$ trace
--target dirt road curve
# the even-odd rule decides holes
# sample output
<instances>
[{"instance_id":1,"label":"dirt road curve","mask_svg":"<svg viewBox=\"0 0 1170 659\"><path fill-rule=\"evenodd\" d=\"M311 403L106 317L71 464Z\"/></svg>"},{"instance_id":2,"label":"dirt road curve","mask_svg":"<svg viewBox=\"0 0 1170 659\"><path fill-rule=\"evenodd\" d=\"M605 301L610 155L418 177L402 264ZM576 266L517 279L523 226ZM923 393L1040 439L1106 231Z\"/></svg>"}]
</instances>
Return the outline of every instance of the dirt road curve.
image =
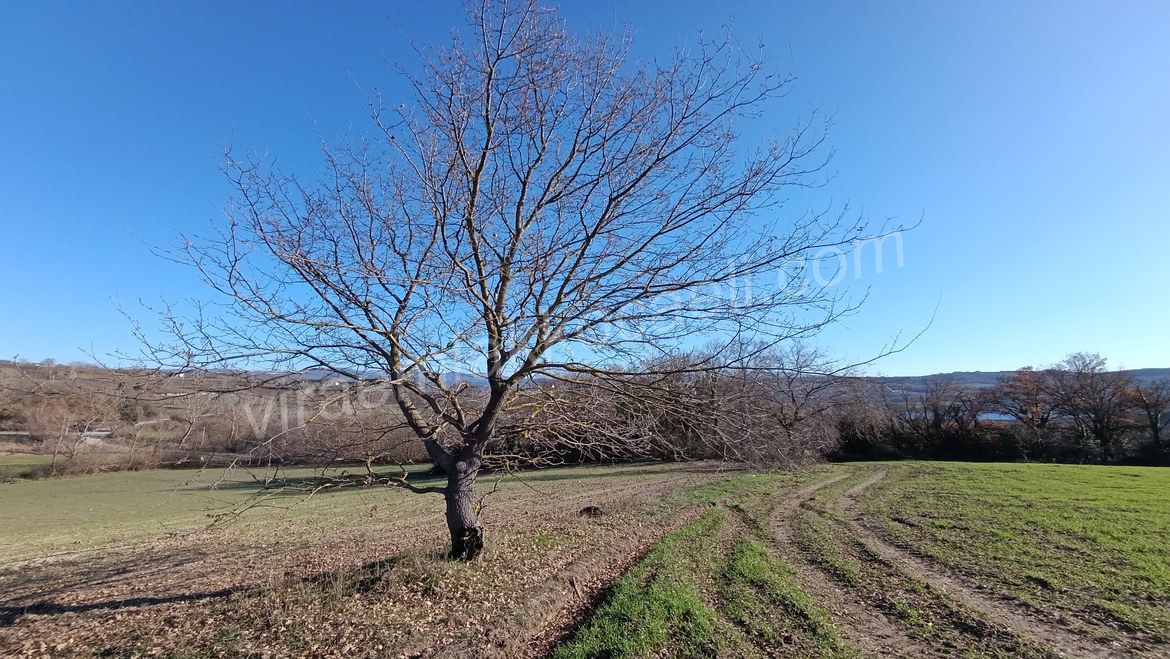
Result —
<instances>
[{"instance_id":1,"label":"dirt road curve","mask_svg":"<svg viewBox=\"0 0 1170 659\"><path fill-rule=\"evenodd\" d=\"M868 469L862 468L822 484L827 486L846 477L869 474L830 502L827 508L845 527L854 541L908 578L944 595L992 627L1006 630L1029 645L1051 655L1073 657L1132 657L1132 652L1094 642L1087 631L1055 619L1052 614L1030 608L1019 602L1000 597L952 572L886 540L867 525L863 503L868 491L888 476L888 470L881 468ZM863 635L855 641L862 650L871 650L881 654L935 654L916 639L899 634L887 618L886 624L875 623L873 612L867 613L855 598L841 597L837 598L845 605L852 631ZM825 589L810 588L820 596ZM784 525L780 523L781 537L785 538Z\"/></svg>"}]
</instances>

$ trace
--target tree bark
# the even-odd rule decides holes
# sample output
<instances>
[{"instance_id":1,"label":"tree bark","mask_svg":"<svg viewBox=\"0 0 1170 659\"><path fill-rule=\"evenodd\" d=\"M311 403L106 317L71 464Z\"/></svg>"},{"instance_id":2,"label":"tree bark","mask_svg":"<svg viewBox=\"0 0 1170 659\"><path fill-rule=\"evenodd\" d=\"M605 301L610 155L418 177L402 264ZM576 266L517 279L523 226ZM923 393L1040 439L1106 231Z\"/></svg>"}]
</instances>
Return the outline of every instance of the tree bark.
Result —
<instances>
[{"instance_id":1,"label":"tree bark","mask_svg":"<svg viewBox=\"0 0 1170 659\"><path fill-rule=\"evenodd\" d=\"M1105 422L1094 420L1093 425L1092 432L1102 451L1102 463L1107 464L1111 462L1112 458L1112 433Z\"/></svg>"},{"instance_id":2,"label":"tree bark","mask_svg":"<svg viewBox=\"0 0 1170 659\"><path fill-rule=\"evenodd\" d=\"M473 560L481 554L484 548L484 530L476 516L473 503L473 487L481 462L477 457L469 456L455 461L448 473L448 482L445 494L446 506L446 519L451 539L450 558L458 560Z\"/></svg>"}]
</instances>

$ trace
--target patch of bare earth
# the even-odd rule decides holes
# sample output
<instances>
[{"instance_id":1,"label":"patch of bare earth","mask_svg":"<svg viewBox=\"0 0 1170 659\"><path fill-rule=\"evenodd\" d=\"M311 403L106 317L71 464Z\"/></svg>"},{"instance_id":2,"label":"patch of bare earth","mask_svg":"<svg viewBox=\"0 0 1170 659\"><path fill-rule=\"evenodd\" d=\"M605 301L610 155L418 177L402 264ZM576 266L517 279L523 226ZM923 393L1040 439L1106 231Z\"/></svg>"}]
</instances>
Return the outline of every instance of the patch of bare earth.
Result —
<instances>
[{"instance_id":1,"label":"patch of bare earth","mask_svg":"<svg viewBox=\"0 0 1170 659\"><path fill-rule=\"evenodd\" d=\"M830 478L806 487L780 502L775 509L771 520L778 549L807 593L820 603L843 638L853 649L866 656L931 656L935 654L928 645L922 643L892 623L879 611L869 606L864 598L851 589L842 587L805 557L797 546L793 524L797 512L819 492L849 477L851 472L843 472Z\"/></svg>"},{"instance_id":2,"label":"patch of bare earth","mask_svg":"<svg viewBox=\"0 0 1170 659\"><path fill-rule=\"evenodd\" d=\"M234 656L537 656L615 578L669 527L684 520L662 510L660 502L674 493L728 476L713 465L657 465L575 475L572 469L501 480L499 491L488 497L482 516L491 540L484 559L470 564L447 561L440 554L446 542L440 497L394 498L394 506L373 506L363 521L339 526L225 527L182 536L148 539L137 547L80 553L0 568L0 655L151 655ZM584 506L599 506L605 513L596 519L577 515ZM492 478L484 478L484 491L492 490Z\"/></svg>"}]
</instances>

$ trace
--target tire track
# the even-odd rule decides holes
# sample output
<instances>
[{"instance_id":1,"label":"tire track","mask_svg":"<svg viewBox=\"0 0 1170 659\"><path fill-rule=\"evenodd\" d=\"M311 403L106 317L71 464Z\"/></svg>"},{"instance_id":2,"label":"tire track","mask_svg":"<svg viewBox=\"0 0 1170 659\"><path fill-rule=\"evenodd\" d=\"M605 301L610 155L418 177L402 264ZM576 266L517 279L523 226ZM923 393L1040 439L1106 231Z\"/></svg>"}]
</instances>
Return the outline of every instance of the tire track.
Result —
<instances>
[{"instance_id":1,"label":"tire track","mask_svg":"<svg viewBox=\"0 0 1170 659\"><path fill-rule=\"evenodd\" d=\"M771 520L775 539L783 554L783 558L793 570L801 587L824 607L838 632L851 646L863 654L871 656L938 656L935 651L890 622L881 612L873 608L854 592L839 585L827 572L808 561L797 546L793 524L794 514L821 490L856 474L858 470L850 469L833 477L808 486L788 496L774 509Z\"/></svg>"},{"instance_id":2,"label":"tire track","mask_svg":"<svg viewBox=\"0 0 1170 659\"><path fill-rule=\"evenodd\" d=\"M1118 648L1107 648L1080 634L1040 618L1036 610L1015 602L994 598L977 590L975 586L887 541L865 525L861 511L860 500L867 490L886 478L889 472L885 469L879 469L867 479L846 491L834 504L836 511L859 541L868 549L883 560L899 568L909 576L922 582L953 598L991 623L1009 629L1022 638L1060 654L1073 657L1127 657L1133 654Z\"/></svg>"}]
</instances>

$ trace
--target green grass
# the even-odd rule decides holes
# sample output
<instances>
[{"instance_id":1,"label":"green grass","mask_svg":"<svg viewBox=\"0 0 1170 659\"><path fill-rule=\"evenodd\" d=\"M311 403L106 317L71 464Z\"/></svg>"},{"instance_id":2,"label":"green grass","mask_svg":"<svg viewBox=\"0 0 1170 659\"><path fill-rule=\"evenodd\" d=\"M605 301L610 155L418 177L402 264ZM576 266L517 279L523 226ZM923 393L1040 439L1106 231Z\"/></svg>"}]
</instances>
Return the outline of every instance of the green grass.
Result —
<instances>
[{"instance_id":1,"label":"green grass","mask_svg":"<svg viewBox=\"0 0 1170 659\"><path fill-rule=\"evenodd\" d=\"M695 505L715 504L729 497L753 490L775 485L782 479L794 483L802 474L751 473L741 474L681 492L663 502L662 506L677 509Z\"/></svg>"},{"instance_id":2,"label":"green grass","mask_svg":"<svg viewBox=\"0 0 1170 659\"><path fill-rule=\"evenodd\" d=\"M814 563L818 564L846 586L857 587L861 582L862 571L859 566L845 559L837 547L834 539L824 520L810 513L800 513L794 521L796 540L799 546L803 548Z\"/></svg>"},{"instance_id":3,"label":"green grass","mask_svg":"<svg viewBox=\"0 0 1170 659\"><path fill-rule=\"evenodd\" d=\"M18 480L0 486L0 564L60 553L143 541L163 536L200 531L225 513L248 503L270 471L208 469L204 470L146 470L38 480ZM273 495L261 505L247 511L229 523L233 536L259 536L272 530L334 528L367 524L385 511L393 511L404 520L442 512L442 499L433 495L418 495L396 488L374 487L322 491L306 499L304 491ZM628 483L631 477L653 480L660 474L673 473L686 466L629 465L617 467L571 467L528 472L501 480L498 498L516 490L563 488L580 479L598 482ZM716 496L703 485L699 493L667 497L677 507L695 499ZM441 479L423 477L427 466L418 466L411 479L418 484L441 485ZM280 476L289 479L314 475L321 472L305 468L280 470ZM485 493L493 488L494 474L481 476L481 488ZM562 543L567 539L547 538L539 542Z\"/></svg>"},{"instance_id":4,"label":"green grass","mask_svg":"<svg viewBox=\"0 0 1170 659\"><path fill-rule=\"evenodd\" d=\"M558 648L554 656L560 659L596 657L645 657L668 649L671 657L707 657L736 646L737 640L733 631L704 600L701 585L703 574L711 569L714 543L727 520L726 510L716 508L696 522L668 534L636 566L617 581L608 599L572 641Z\"/></svg>"},{"instance_id":5,"label":"green grass","mask_svg":"<svg viewBox=\"0 0 1170 659\"><path fill-rule=\"evenodd\" d=\"M826 476L825 469L798 474L751 474L693 489L681 497L691 503L710 503L716 506L697 521L665 535L642 560L616 582L602 604L554 655L559 659L594 657L628 657L793 656L849 656L849 652L817 603L800 588L790 567L774 554L766 540L766 521L780 492Z\"/></svg>"},{"instance_id":6,"label":"green grass","mask_svg":"<svg viewBox=\"0 0 1170 659\"><path fill-rule=\"evenodd\" d=\"M0 485L0 563L33 558L55 553L130 542L171 534L200 530L215 521L215 517L245 503L261 487L248 473L234 469L217 489L210 488L226 475L223 470L151 470L36 480L20 480ZM264 506L242 516L240 522L258 529L286 525L291 517L308 522L339 523L356 520L369 510L366 501L381 503L409 500L410 493L374 488L378 491L349 490L303 500L303 496L276 496L266 501ZM316 472L306 468L280 472L288 476L306 476Z\"/></svg>"},{"instance_id":7,"label":"green grass","mask_svg":"<svg viewBox=\"0 0 1170 659\"><path fill-rule=\"evenodd\" d=\"M1110 627L1120 625L1165 641L1170 639L1170 470L1156 468L1020 464L900 463L889 465L890 476L878 486L868 509L891 539L1015 598L1042 607L1055 606Z\"/></svg>"},{"instance_id":8,"label":"green grass","mask_svg":"<svg viewBox=\"0 0 1170 659\"><path fill-rule=\"evenodd\" d=\"M52 459L52 455L6 454L0 454L0 483L10 479L27 477L34 468L44 464L48 464Z\"/></svg>"},{"instance_id":9,"label":"green grass","mask_svg":"<svg viewBox=\"0 0 1170 659\"><path fill-rule=\"evenodd\" d=\"M478 650L527 647L524 634L539 630L550 610L559 615L574 610L578 595L563 590L565 582L589 586L595 570L609 574L610 561L625 560L643 534L675 528L677 515L713 512L709 505L663 512L661 501L693 499L679 492L700 488L700 499L716 495L704 485L745 473L720 473L713 465L676 463L564 468L482 476L480 486L489 543L483 560L467 563L444 560L443 498L379 486L273 498L228 524L206 529L213 516L245 501L258 487L241 472L217 491L208 488L223 472L142 471L0 484L0 578L7 603L32 607L9 626L0 625L0 655L17 654L69 626L54 654L77 655L249 656L354 653L357 647L374 654L428 654L443 647ZM75 602L100 604L61 616L53 607ZM595 518L577 514L585 504L597 504L605 513ZM712 638L711 630L699 629L695 639ZM143 599L159 601L122 606Z\"/></svg>"},{"instance_id":10,"label":"green grass","mask_svg":"<svg viewBox=\"0 0 1170 659\"><path fill-rule=\"evenodd\" d=\"M795 638L807 639L808 645L799 652L802 656L815 655L826 657L847 656L851 654L845 647L827 617L816 602L806 594L797 582L790 567L771 553L766 545L757 539L745 538L738 541L723 573L720 591L729 617L762 641L769 649L781 650ZM795 648L785 648L792 652Z\"/></svg>"},{"instance_id":11,"label":"green grass","mask_svg":"<svg viewBox=\"0 0 1170 659\"><path fill-rule=\"evenodd\" d=\"M273 497L223 528L202 532L216 516L247 501L259 485L242 471L212 490L224 471L144 471L0 484L0 578L35 595L38 581L57 575L67 584L78 566L118 569L117 561L146 545L191 558L214 550L235 566L278 545L289 568L249 575L251 589L178 616L185 632L142 625L156 614L144 606L138 624L111 627L104 610L88 614L89 630L131 630L109 645L120 652L169 633L167 647L212 648L230 654L269 643L288 654L303 652L341 624L368 643L425 648L482 639L481 624L504 625L524 601L596 542L622 536L622 529L653 528L665 534L634 567L617 579L555 657L848 656L867 649L865 630L843 628L858 611L838 609L841 601L885 618L911 641L938 655L1045 656L1042 643L990 623L977 607L924 582L904 565L879 558L839 513L842 493L884 469L889 476L860 495L865 522L898 545L1001 593L1071 620L1096 622L1091 633L1126 649L1159 648L1170 626L1170 469L908 462L833 466L796 473L690 471L688 465L554 468L500 479L488 510L503 510L490 525L493 557L470 565L441 561L441 498L379 487ZM848 476L823 488L787 516L776 516L777 505L799 489L844 472ZM434 531L418 543L394 540L367 557L364 553L374 539ZM583 503L598 503L606 514L590 520L576 514ZM35 462L35 457L0 456L0 469ZM534 509L563 500L563 507L530 523ZM453 633L449 616L457 608L465 624ZM484 494L495 490L494 477L486 474L481 483ZM831 618L820 601L835 590ZM209 562L192 566L194 580L208 571ZM309 470L292 470L286 476L309 476ZM222 621L203 628L212 614Z\"/></svg>"},{"instance_id":12,"label":"green grass","mask_svg":"<svg viewBox=\"0 0 1170 659\"><path fill-rule=\"evenodd\" d=\"M820 490L793 518L794 539L799 550L810 563L817 566L831 579L850 591L872 611L879 612L897 627L941 656L1048 657L1043 648L1027 641L1010 630L991 624L948 594L933 587L876 554L857 537L837 512L834 504L846 490L868 479L873 471L865 467L846 478Z\"/></svg>"}]
</instances>

